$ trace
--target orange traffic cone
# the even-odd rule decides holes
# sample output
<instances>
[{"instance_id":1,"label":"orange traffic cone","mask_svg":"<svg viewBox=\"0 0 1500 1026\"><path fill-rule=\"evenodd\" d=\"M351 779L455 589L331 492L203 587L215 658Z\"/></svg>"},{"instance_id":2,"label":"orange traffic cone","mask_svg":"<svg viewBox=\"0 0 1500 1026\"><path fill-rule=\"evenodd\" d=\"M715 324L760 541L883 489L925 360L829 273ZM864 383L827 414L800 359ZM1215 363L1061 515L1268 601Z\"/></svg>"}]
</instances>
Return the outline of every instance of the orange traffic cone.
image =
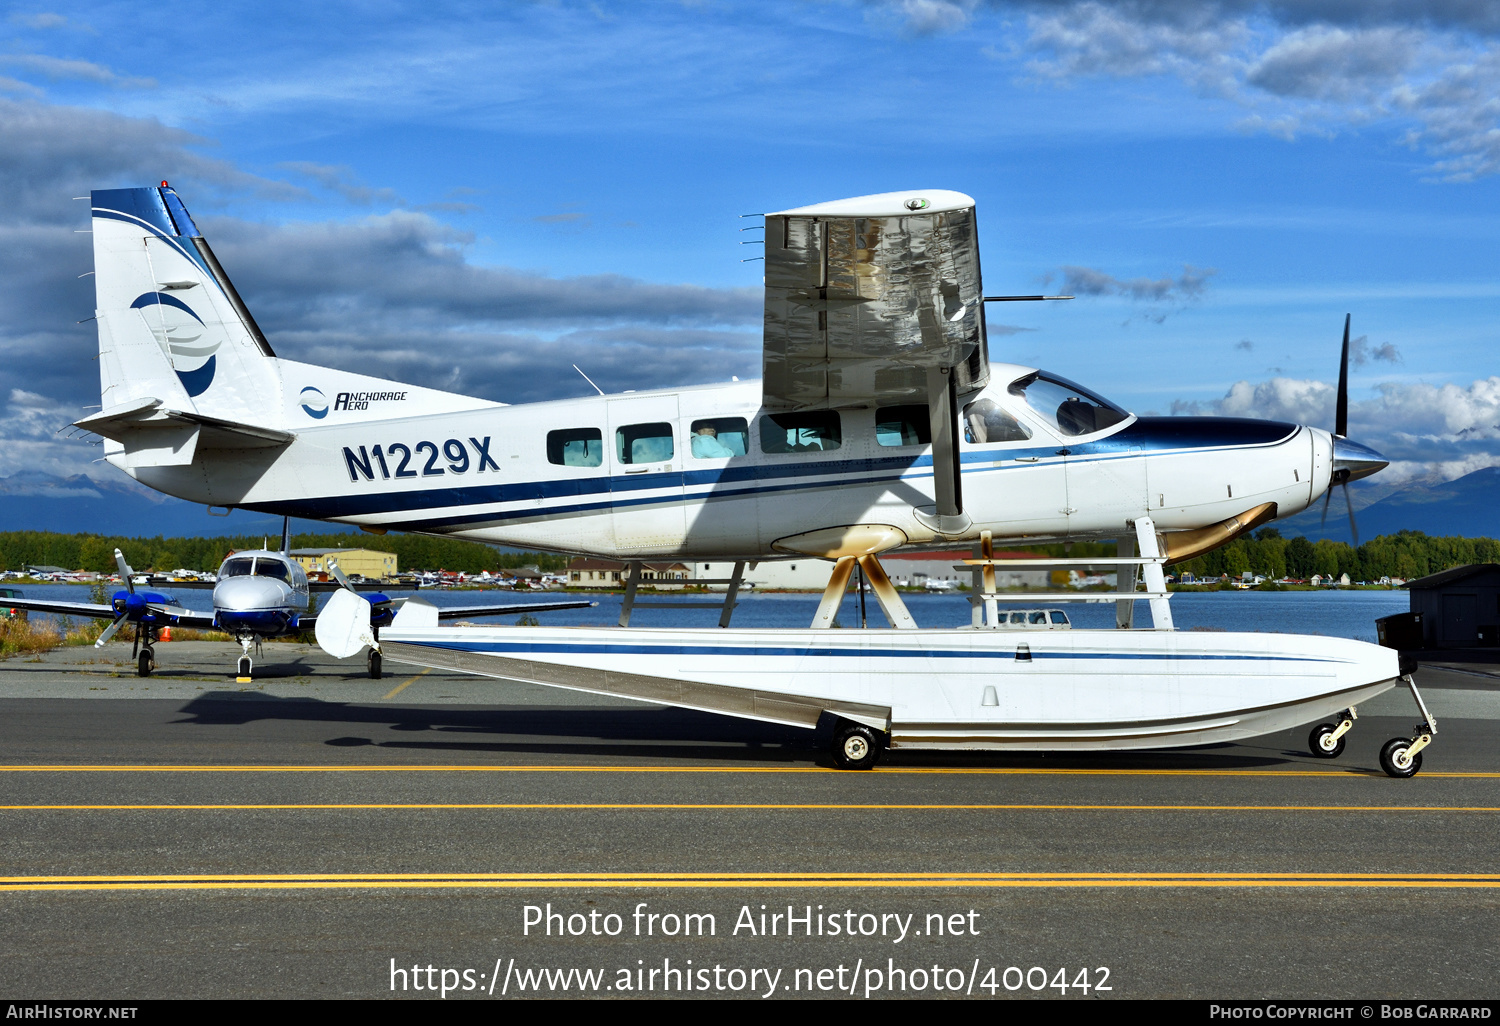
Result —
<instances>
[{"instance_id":1,"label":"orange traffic cone","mask_svg":"<svg viewBox=\"0 0 1500 1026\"><path fill-rule=\"evenodd\" d=\"M165 627L159 632L158 642L164 643L172 640L170 627Z\"/></svg>"}]
</instances>

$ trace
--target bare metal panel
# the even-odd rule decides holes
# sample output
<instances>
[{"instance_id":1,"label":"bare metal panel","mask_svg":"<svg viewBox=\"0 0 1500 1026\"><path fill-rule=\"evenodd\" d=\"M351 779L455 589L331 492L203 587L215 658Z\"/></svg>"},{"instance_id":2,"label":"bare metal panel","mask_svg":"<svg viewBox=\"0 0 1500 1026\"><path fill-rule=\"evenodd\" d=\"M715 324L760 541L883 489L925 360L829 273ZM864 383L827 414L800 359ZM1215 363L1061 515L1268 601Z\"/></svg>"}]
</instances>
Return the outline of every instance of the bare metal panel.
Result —
<instances>
[{"instance_id":1,"label":"bare metal panel","mask_svg":"<svg viewBox=\"0 0 1500 1026\"><path fill-rule=\"evenodd\" d=\"M957 367L959 394L982 388L988 381L981 280L974 206L953 209L872 216L793 212L767 216L765 252L764 397L767 408L781 410L859 406L873 401L926 400L929 368Z\"/></svg>"},{"instance_id":2,"label":"bare metal panel","mask_svg":"<svg viewBox=\"0 0 1500 1026\"><path fill-rule=\"evenodd\" d=\"M399 662L558 687L807 728L813 728L824 711L889 731L891 710L886 707L626 673L601 667L581 667L406 643L382 642L381 649L387 658Z\"/></svg>"}]
</instances>

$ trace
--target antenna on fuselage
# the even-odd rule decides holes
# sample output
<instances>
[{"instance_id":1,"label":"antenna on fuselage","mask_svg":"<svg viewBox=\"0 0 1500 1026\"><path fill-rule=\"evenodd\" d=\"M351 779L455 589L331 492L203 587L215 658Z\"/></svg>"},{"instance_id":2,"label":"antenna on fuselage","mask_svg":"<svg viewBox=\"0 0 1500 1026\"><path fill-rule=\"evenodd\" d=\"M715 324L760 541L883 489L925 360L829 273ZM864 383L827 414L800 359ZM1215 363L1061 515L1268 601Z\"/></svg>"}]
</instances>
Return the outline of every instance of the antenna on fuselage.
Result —
<instances>
[{"instance_id":1,"label":"antenna on fuselage","mask_svg":"<svg viewBox=\"0 0 1500 1026\"><path fill-rule=\"evenodd\" d=\"M602 396L605 394L601 388L589 378L587 374L582 371L576 364L572 364L573 368L582 376L587 383L594 387L597 393Z\"/></svg>"},{"instance_id":2,"label":"antenna on fuselage","mask_svg":"<svg viewBox=\"0 0 1500 1026\"><path fill-rule=\"evenodd\" d=\"M284 516L281 549L281 554L286 557L289 553L291 537L290 522L290 516Z\"/></svg>"}]
</instances>

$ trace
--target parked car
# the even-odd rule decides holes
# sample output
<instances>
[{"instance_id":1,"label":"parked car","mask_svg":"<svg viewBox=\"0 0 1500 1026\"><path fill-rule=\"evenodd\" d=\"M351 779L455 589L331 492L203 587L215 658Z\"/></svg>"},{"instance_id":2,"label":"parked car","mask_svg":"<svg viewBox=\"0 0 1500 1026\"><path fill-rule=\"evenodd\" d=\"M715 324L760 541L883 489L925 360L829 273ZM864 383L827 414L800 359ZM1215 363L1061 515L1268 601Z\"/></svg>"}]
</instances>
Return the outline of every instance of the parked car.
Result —
<instances>
[{"instance_id":1,"label":"parked car","mask_svg":"<svg viewBox=\"0 0 1500 1026\"><path fill-rule=\"evenodd\" d=\"M1071 623L1066 613L1060 609L1032 609L1030 610L1009 610L998 613L997 629L1071 629Z\"/></svg>"},{"instance_id":2,"label":"parked car","mask_svg":"<svg viewBox=\"0 0 1500 1026\"><path fill-rule=\"evenodd\" d=\"M12 587L0 587L0 619L27 619L27 610L8 607L3 603L6 598L23 598L24 596L20 589Z\"/></svg>"}]
</instances>

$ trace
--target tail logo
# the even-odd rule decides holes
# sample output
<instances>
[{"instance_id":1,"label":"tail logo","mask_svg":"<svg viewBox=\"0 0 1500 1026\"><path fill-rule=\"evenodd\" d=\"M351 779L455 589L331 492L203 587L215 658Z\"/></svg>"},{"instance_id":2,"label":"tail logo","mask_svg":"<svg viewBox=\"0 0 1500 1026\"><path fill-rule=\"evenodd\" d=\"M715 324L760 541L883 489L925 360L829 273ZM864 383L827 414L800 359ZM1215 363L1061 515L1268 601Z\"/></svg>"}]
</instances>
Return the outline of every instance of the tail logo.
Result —
<instances>
[{"instance_id":1,"label":"tail logo","mask_svg":"<svg viewBox=\"0 0 1500 1026\"><path fill-rule=\"evenodd\" d=\"M309 416L315 419L322 419L328 414L329 404L325 396L319 389L310 386L303 389L298 397L302 409Z\"/></svg>"},{"instance_id":2,"label":"tail logo","mask_svg":"<svg viewBox=\"0 0 1500 1026\"><path fill-rule=\"evenodd\" d=\"M203 340L206 329L204 322L185 302L170 293L149 292L140 296L130 306L139 311L189 395L196 397L208 389L214 378L216 362L215 355L220 345L219 339Z\"/></svg>"}]
</instances>

